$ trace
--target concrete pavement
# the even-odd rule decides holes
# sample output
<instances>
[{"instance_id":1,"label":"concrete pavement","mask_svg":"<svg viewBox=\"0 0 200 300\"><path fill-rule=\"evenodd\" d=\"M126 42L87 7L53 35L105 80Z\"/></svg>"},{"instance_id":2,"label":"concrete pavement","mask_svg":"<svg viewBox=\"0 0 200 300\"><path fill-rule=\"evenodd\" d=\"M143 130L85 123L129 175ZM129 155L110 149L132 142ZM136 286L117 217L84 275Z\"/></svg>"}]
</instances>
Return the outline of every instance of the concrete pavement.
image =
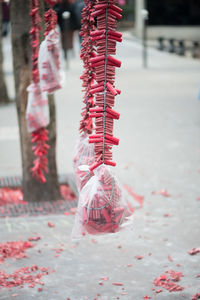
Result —
<instances>
[{"instance_id":1,"label":"concrete pavement","mask_svg":"<svg viewBox=\"0 0 200 300\"><path fill-rule=\"evenodd\" d=\"M12 294L17 294L14 299L55 299L64 300L68 298L72 300L93 299L119 299L141 300L146 294L157 300L168 299L166 300L191 299L193 294L200 292L200 278L195 276L200 273L200 254L190 256L187 251L200 246L200 224L199 220L200 206L200 166L200 116L200 103L197 99L200 77L200 61L159 52L153 49L149 50L149 68L145 71L141 66L141 46L133 41L125 41L118 48L118 58L123 60L123 66L117 73L116 87L122 89L122 93L116 101L115 109L121 113L121 119L115 123L115 136L120 137L120 144L114 151L114 159L117 163L115 170L121 181L131 186L135 192L144 196L144 208L136 210L132 230L124 231L112 236L105 236L86 239L74 248L69 236L73 225L73 216L55 216L32 218L0 219L1 241L15 240L21 237L27 238L33 235L41 235L41 240L37 242L35 247L27 251L30 258L4 264L0 267L10 273L19 267L34 264L55 269L55 273L45 276L43 291L27 288L0 291L0 299L10 299ZM81 87L79 79L82 69L77 55L70 63L70 68L66 73L66 88L56 93L58 129L58 167L60 174L72 171L73 150L77 137L81 106ZM13 103L0 108L0 176L21 174L20 155L15 108ZM178 284L186 288L181 292L171 293L165 289L159 294L152 291L154 279L169 269L182 272L184 276ZM58 248L63 243L63 251L58 258L54 257L55 251L51 248ZM165 197L151 192L166 189L171 197ZM49 220L54 222L55 228L50 228L46 225ZM11 72L7 73L7 81L12 80ZM110 278L101 285L101 277ZM113 282L122 282L123 286L112 285ZM136 259L137 254L144 257L140 260Z\"/></svg>"}]
</instances>

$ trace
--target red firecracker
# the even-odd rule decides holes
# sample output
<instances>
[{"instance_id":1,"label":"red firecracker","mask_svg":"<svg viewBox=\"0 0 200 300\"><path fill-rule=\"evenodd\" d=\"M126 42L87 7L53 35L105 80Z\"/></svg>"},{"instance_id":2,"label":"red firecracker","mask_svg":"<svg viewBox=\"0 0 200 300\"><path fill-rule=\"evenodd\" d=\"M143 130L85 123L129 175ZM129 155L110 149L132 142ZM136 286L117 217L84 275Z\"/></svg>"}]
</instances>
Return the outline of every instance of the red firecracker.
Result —
<instances>
[{"instance_id":1,"label":"red firecracker","mask_svg":"<svg viewBox=\"0 0 200 300\"><path fill-rule=\"evenodd\" d=\"M110 171L107 165L115 166L116 164L112 159L112 147L119 144L119 139L113 136L113 130L114 120L119 120L120 114L113 109L116 96L122 92L115 87L115 69L121 67L121 61L115 58L116 50L116 43L122 41L122 34L116 31L117 24L117 20L122 18L121 12L123 11L116 4L116 0L97 0L89 17L96 18L97 24L96 30L92 29L87 37L94 44L93 51L90 55L90 59L86 61L85 66L86 72L88 69L92 71L91 81L87 85L89 95L95 97L95 105L89 108L89 118L95 118L95 133L89 135L89 144L94 145L94 161L89 167L85 165L79 166L79 170L84 172L83 177L85 180L79 195L79 200L74 229L72 234L73 238L78 238L87 234L100 234L111 233L119 231L124 223L131 214L128 203L122 195L122 192L116 180ZM89 76L85 76L85 81Z\"/></svg>"},{"instance_id":2,"label":"red firecracker","mask_svg":"<svg viewBox=\"0 0 200 300\"><path fill-rule=\"evenodd\" d=\"M45 128L49 123L49 111L47 94L41 91L39 73L38 66L39 44L39 32L41 28L40 25L41 20L39 14L39 0L31 0L31 10L30 14L32 23L30 33L31 37L32 55L32 82L28 89L28 101L26 113L27 125L28 130L31 134L31 140L34 145L32 148L35 156L36 157L33 163L34 165L31 169L32 174L38 181L45 182L46 180L44 174L48 172L48 161L46 156L49 146L47 145L48 137L48 132Z\"/></svg>"},{"instance_id":3,"label":"red firecracker","mask_svg":"<svg viewBox=\"0 0 200 300\"><path fill-rule=\"evenodd\" d=\"M81 116L80 127L80 136L76 147L74 159L73 161L74 165L75 175L77 186L79 190L82 188L92 175L92 174L87 166L89 166L94 163L94 145L88 143L88 135L92 133L93 127L92 120L89 115L89 109L94 106L94 97L91 93L91 87L94 83L95 78L94 69L90 64L90 60L93 56L95 44L95 41L92 41L90 34L90 32L95 30L94 19L91 15L94 9L95 1L85 0L84 3L85 5L82 11L82 23L81 30L80 34L82 38L81 51L80 58L82 59L84 71L80 78L83 82L82 85L84 94L83 99L84 106L82 110Z\"/></svg>"}]
</instances>

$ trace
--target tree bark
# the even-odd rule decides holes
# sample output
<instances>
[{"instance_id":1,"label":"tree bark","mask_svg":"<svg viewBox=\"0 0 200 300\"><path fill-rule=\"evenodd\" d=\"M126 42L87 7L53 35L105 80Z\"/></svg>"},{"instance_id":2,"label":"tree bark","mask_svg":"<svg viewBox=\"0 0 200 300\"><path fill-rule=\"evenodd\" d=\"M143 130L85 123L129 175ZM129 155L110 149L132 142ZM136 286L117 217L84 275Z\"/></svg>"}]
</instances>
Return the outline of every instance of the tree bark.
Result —
<instances>
[{"instance_id":1,"label":"tree bark","mask_svg":"<svg viewBox=\"0 0 200 300\"><path fill-rule=\"evenodd\" d=\"M27 88L30 83L31 69L31 64L30 59L31 55L30 38L29 39L30 21L29 13L30 11L30 0L19 0L21 1L11 0L11 16L12 38L13 57L15 84L17 113L20 132L21 150L22 159L23 181L23 189L24 199L27 201L50 201L60 199L59 185L58 183L56 161L56 127L55 106L53 96L50 97L50 116L51 116L49 128L50 132L49 142L50 148L48 155L49 163L49 172L47 176L47 183L41 183L32 177L30 170L33 165L33 158L32 146L30 138L30 135L27 130L25 115L26 114L27 98ZM43 1L39 2L43 4Z\"/></svg>"},{"instance_id":2,"label":"tree bark","mask_svg":"<svg viewBox=\"0 0 200 300\"><path fill-rule=\"evenodd\" d=\"M7 103L9 102L9 97L7 92L7 88L5 82L4 74L3 69L3 59L2 42L2 4L0 0L0 104Z\"/></svg>"}]
</instances>

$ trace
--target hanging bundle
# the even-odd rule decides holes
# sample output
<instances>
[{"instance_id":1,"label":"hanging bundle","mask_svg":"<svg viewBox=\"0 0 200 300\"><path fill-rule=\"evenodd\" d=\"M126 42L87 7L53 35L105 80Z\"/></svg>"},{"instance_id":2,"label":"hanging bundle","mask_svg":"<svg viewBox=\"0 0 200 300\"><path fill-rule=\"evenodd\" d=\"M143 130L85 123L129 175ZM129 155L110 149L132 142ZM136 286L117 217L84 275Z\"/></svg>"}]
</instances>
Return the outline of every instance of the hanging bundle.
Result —
<instances>
[{"instance_id":1,"label":"hanging bundle","mask_svg":"<svg viewBox=\"0 0 200 300\"><path fill-rule=\"evenodd\" d=\"M28 101L26 113L27 125L28 130L31 134L31 140L34 145L32 148L36 158L33 163L35 165L31 169L32 175L38 180L42 182L46 181L44 174L48 172L48 161L46 156L49 147L47 143L48 139L48 132L45 128L49 123L49 110L48 103L47 94L42 92L40 86L39 74L38 65L39 43L39 39L40 23L41 20L39 14L39 0L31 0L31 10L30 14L32 23L31 30L30 29L32 52L32 82L28 89Z\"/></svg>"},{"instance_id":2,"label":"hanging bundle","mask_svg":"<svg viewBox=\"0 0 200 300\"><path fill-rule=\"evenodd\" d=\"M111 173L105 165L101 165L94 171L95 175L88 181L82 189L80 194L78 207L75 219L75 223L72 234L72 238L79 238L86 235L87 233L95 235L100 234L119 232L121 226L127 219L131 214L128 208L127 203L122 196L121 190L117 181L115 177Z\"/></svg>"},{"instance_id":3,"label":"hanging bundle","mask_svg":"<svg viewBox=\"0 0 200 300\"><path fill-rule=\"evenodd\" d=\"M95 42L91 40L90 32L95 30L94 19L91 15L93 10L95 1L85 0L85 5L82 11L82 23L80 35L81 35L83 40L81 45L82 45L80 57L83 62L83 66L84 70L82 75L81 75L83 91L84 92L83 99L84 106L82 110L81 117L79 132L80 130L80 136L78 141L76 147L73 163L74 164L75 176L78 189L80 190L92 175L91 171L86 167L94 163L94 145L88 143L88 135L92 133L93 127L92 120L89 115L89 109L94 106L94 96L90 93L91 87L94 83L95 76L94 73L94 69L91 65L90 60L93 55L94 51Z\"/></svg>"},{"instance_id":4,"label":"hanging bundle","mask_svg":"<svg viewBox=\"0 0 200 300\"><path fill-rule=\"evenodd\" d=\"M63 73L61 69L61 54L59 38L59 34L56 30L57 20L57 16L55 11L51 7L44 15L46 31L45 29L45 40L41 43L39 53L39 68L41 87L42 91L46 91L49 95L62 87L63 79Z\"/></svg>"},{"instance_id":5,"label":"hanging bundle","mask_svg":"<svg viewBox=\"0 0 200 300\"><path fill-rule=\"evenodd\" d=\"M94 135L90 135L89 139L89 143L94 143L95 157L95 163L90 167L91 171L100 165L103 164L114 166L117 164L112 161L112 147L119 144L119 139L113 136L113 125L115 119L119 119L120 114L112 109L115 101L115 97L122 92L115 88L114 82L115 80L115 68L120 67L122 62L113 57L116 53L116 43L122 41L122 34L116 31L117 23L117 19L121 19L121 9L115 5L116 0L99 0L95 6L95 10L92 14L92 16L97 18L97 31L91 32L92 40L96 41L97 54L90 60L91 64L95 69L96 81L98 82L92 88L90 92L96 96L96 106L90 109L90 117L95 119L95 129L96 131Z\"/></svg>"},{"instance_id":6,"label":"hanging bundle","mask_svg":"<svg viewBox=\"0 0 200 300\"><path fill-rule=\"evenodd\" d=\"M116 43L122 41L122 34L116 31L117 23L117 19L121 19L121 9L115 5L116 0L98 0L94 6L95 10L91 14L92 18L97 18L97 29L90 32L91 41L95 42L95 50L91 56L90 61L90 66L94 69L96 83L91 84L90 89L90 94L95 96L95 106L89 109L89 117L95 119L95 134L89 135L89 143L94 145L95 159L94 163L88 168L93 176L89 179L80 192L77 212L72 237L77 238L87 234L100 234L117 232L121 229L121 225L127 221L127 217L131 215L127 201L122 197L122 193L118 183L107 165L115 166L116 164L112 160L112 147L119 144L119 139L113 136L113 128L114 120L119 118L120 114L113 109L115 97L122 92L116 88L114 84L115 78L115 68L121 66L121 62L113 57L116 53Z\"/></svg>"}]
</instances>

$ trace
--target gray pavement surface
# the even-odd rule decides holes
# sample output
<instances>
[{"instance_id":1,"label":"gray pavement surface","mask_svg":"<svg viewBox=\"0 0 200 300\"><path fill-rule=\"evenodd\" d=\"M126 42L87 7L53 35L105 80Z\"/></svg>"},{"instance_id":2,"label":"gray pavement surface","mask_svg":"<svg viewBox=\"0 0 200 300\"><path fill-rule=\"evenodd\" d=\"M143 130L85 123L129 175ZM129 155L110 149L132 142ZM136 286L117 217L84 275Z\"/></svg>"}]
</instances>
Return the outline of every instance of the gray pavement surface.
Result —
<instances>
[{"instance_id":1,"label":"gray pavement surface","mask_svg":"<svg viewBox=\"0 0 200 300\"><path fill-rule=\"evenodd\" d=\"M4 271L11 272L20 267L34 264L55 269L55 273L51 273L43 278L44 284L42 292L38 292L37 287L33 289L26 287L22 289L0 290L0 299L12 299L13 293L16 300L43 299L75 300L90 299L122 299L139 300L148 295L157 300L167 299L172 300L191 299L193 294L200 292L200 278L195 276L200 273L200 254L189 256L188 251L195 247L200 247L200 201L196 199L200 198L200 103L197 98L200 81L200 61L159 52L153 49L149 49L149 68L145 71L141 66L141 46L136 42L125 40L118 48L118 58L123 60L123 66L117 73L116 86L122 90L122 94L116 100L115 109L121 113L121 118L115 125L115 136L120 137L120 144L114 151L114 160L118 163L114 171L122 183L130 185L136 194L144 195L144 208L135 210L133 227L114 235L87 238L75 245L71 242L70 235L74 220L74 216L51 216L47 217L0 219L1 238L1 242L28 238L34 235L41 235L41 240L36 242L36 246L27 251L29 258L15 261L6 261L1 267ZM72 172L73 149L78 135L78 128L82 104L80 76L82 69L78 56L78 47L76 47L76 56L70 60L70 69L66 71L66 85L64 89L56 93L58 129L58 148L57 155L59 173ZM19 175L21 171L20 150L15 105L0 106L0 176ZM164 289L159 295L152 290L154 279L169 269L180 271L185 275L178 283L186 288L181 292L171 293ZM5 65L10 91L10 96L14 96L9 42L7 40L4 45ZM171 196L165 197L151 192L166 189ZM61 243L64 251L56 258L54 248L59 248ZM124 286L113 286L112 282L122 282ZM48 221L54 222L55 227L51 228L47 226ZM101 277L110 278L101 285ZM136 260L136 255L142 255L144 259Z\"/></svg>"}]
</instances>

